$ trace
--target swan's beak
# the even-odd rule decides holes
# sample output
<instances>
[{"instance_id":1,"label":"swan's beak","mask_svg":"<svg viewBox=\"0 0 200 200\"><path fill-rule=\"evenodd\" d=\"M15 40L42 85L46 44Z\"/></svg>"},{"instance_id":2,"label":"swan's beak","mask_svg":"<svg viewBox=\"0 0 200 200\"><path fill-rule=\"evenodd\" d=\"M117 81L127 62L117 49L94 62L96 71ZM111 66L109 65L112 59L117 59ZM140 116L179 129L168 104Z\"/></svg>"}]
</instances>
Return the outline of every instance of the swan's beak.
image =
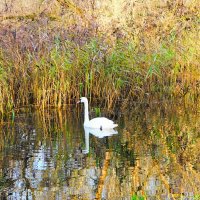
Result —
<instances>
[{"instance_id":1,"label":"swan's beak","mask_svg":"<svg viewBox=\"0 0 200 200\"><path fill-rule=\"evenodd\" d=\"M76 104L81 103L80 99Z\"/></svg>"}]
</instances>

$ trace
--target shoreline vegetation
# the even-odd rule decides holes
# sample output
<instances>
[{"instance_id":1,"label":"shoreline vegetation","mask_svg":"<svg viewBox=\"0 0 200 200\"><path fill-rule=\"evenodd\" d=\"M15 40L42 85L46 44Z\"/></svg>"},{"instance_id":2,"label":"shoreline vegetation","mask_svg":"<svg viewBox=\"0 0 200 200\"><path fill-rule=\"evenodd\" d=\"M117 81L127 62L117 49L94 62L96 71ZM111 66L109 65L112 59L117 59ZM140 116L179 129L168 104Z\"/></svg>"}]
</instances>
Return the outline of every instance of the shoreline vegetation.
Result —
<instances>
[{"instance_id":1,"label":"shoreline vegetation","mask_svg":"<svg viewBox=\"0 0 200 200\"><path fill-rule=\"evenodd\" d=\"M160 1L143 1L139 2L122 0L117 1L112 0L109 6L107 1L88 1L87 5L79 0L68 1L44 1L36 13L26 12L18 14L6 11L0 16L0 111L2 116L16 108L32 105L42 108L57 107L73 103L81 96L86 96L95 100L101 98L108 109L112 108L119 99L127 103L134 100L144 102L151 97L160 100L175 98L194 103L199 100L200 88L200 10L198 0L166 2Z\"/></svg>"}]
</instances>

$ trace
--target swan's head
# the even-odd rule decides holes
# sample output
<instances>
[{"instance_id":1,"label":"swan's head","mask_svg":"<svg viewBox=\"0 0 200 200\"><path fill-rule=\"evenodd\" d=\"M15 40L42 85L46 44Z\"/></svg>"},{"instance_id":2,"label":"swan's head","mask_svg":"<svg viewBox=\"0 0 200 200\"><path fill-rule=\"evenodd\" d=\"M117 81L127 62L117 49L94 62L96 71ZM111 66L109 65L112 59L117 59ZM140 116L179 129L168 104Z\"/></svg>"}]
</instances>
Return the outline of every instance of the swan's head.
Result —
<instances>
[{"instance_id":1,"label":"swan's head","mask_svg":"<svg viewBox=\"0 0 200 200\"><path fill-rule=\"evenodd\" d=\"M86 97L81 97L79 101L76 103L87 103L88 101Z\"/></svg>"}]
</instances>

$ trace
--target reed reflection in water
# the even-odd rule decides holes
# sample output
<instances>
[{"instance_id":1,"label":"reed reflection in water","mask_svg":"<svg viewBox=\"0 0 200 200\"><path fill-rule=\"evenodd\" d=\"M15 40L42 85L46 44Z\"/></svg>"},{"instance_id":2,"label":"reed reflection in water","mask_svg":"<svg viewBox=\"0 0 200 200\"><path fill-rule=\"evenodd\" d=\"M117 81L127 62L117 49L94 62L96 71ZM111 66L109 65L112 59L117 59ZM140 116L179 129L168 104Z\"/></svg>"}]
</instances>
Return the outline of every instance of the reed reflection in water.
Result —
<instances>
[{"instance_id":1,"label":"reed reflection in water","mask_svg":"<svg viewBox=\"0 0 200 200\"><path fill-rule=\"evenodd\" d=\"M88 130L84 130L82 124L82 116L78 116L77 112L73 110L65 110L58 112L54 110L44 113L37 112L18 114L15 119L14 123L8 122L2 124L0 136L0 195L1 199L114 199L135 199L139 198L148 199L197 199L200 195L200 122L199 115L192 110L176 107L177 108L163 106L162 108L150 109L137 109L125 111L118 119L119 128L112 133L104 133L104 137L99 133Z\"/></svg>"}]
</instances>

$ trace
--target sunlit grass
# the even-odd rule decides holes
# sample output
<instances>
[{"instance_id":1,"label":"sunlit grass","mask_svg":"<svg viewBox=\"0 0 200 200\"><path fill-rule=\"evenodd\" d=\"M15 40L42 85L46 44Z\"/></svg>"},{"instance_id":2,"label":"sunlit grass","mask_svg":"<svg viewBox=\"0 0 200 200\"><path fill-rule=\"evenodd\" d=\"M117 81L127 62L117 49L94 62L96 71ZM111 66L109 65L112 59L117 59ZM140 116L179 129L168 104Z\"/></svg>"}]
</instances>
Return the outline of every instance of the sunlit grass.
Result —
<instances>
[{"instance_id":1,"label":"sunlit grass","mask_svg":"<svg viewBox=\"0 0 200 200\"><path fill-rule=\"evenodd\" d=\"M2 114L24 106L31 105L42 108L57 107L72 103L81 96L86 96L96 102L101 99L102 104L108 108L112 108L119 99L125 102L132 100L144 101L149 98L165 99L175 97L194 102L198 99L200 91L199 86L200 72L199 59L200 35L198 27L199 22L198 1L186 2L170 2L154 1L128 2L124 0L118 1L112 0L109 6L106 1L84 4L78 1L58 1L56 15L60 15L59 4L64 8L65 15L59 17L60 21L54 22L51 11L45 15L53 22L46 23L42 18L38 18L38 22L27 21L28 32L22 28L4 36L0 50L0 110ZM21 20L29 20L25 18Z\"/></svg>"},{"instance_id":2,"label":"sunlit grass","mask_svg":"<svg viewBox=\"0 0 200 200\"><path fill-rule=\"evenodd\" d=\"M189 65L191 59L195 61L194 57L190 58L189 52L182 53L183 59L180 64L177 55L181 53L177 50L175 44L168 45L164 43L154 52L148 54L140 52L133 43L129 42L118 41L116 44L111 46L96 39L93 39L83 45L79 45L71 41L67 40L62 43L57 39L51 49L42 49L40 53L20 53L16 56L7 59L4 50L1 50L1 64L0 73L1 91L0 104L1 112L22 106L29 105L34 105L43 108L51 106L56 107L60 107L65 104L72 103L81 96L86 96L94 98L101 98L109 109L119 99L143 99L150 95L170 97L171 95L175 95L183 97L187 94L199 96L198 81L199 76L198 65L196 68Z\"/></svg>"}]
</instances>

